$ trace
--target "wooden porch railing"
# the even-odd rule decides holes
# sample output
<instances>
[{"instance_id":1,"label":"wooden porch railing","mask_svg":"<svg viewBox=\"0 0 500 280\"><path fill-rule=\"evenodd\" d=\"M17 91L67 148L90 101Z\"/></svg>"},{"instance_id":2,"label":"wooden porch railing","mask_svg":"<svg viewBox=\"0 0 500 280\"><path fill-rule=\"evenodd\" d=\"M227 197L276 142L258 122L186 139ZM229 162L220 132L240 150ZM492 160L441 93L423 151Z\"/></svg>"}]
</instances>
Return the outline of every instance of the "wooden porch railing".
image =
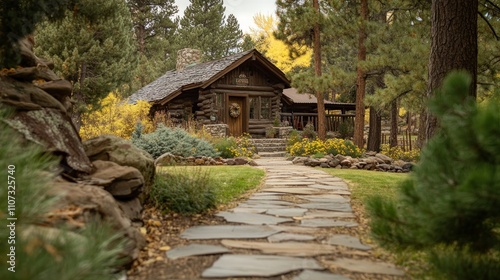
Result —
<instances>
[{"instance_id":1,"label":"wooden porch railing","mask_svg":"<svg viewBox=\"0 0 500 280\"><path fill-rule=\"evenodd\" d=\"M317 131L318 123L318 119L317 114L313 113L281 113L281 122L288 122L294 129L298 130L302 130L308 123L312 123L314 125L315 131ZM344 122L348 122L353 125L355 115L351 114L326 114L326 131L339 131L340 125Z\"/></svg>"}]
</instances>

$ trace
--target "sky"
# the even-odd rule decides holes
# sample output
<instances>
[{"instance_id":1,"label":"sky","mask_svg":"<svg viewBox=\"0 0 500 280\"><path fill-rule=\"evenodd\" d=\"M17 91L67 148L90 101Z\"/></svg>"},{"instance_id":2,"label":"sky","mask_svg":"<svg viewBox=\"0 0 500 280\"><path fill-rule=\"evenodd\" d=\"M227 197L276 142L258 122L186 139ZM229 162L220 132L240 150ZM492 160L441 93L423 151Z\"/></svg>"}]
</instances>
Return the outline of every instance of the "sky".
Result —
<instances>
[{"instance_id":1,"label":"sky","mask_svg":"<svg viewBox=\"0 0 500 280\"><path fill-rule=\"evenodd\" d=\"M226 8L226 15L233 14L237 19L240 25L241 30L245 33L247 33L250 31L250 27L255 28L253 17L255 14L260 13L265 15L274 14L276 9L275 0L224 0L224 5ZM179 9L179 15L182 16L185 8L190 4L190 0L174 0Z\"/></svg>"}]
</instances>

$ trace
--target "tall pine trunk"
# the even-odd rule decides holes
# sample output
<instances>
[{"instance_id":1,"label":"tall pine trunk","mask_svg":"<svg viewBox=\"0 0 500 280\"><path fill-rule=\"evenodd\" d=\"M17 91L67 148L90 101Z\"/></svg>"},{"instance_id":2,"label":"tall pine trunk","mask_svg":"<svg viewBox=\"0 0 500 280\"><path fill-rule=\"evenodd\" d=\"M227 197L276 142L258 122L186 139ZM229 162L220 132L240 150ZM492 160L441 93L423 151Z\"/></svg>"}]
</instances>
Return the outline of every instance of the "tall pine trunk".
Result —
<instances>
[{"instance_id":1,"label":"tall pine trunk","mask_svg":"<svg viewBox=\"0 0 500 280\"><path fill-rule=\"evenodd\" d=\"M361 0L361 16L362 22L359 31L359 39L358 46L359 44L358 56L356 97L356 112L355 117L354 140L354 144L360 148L364 148L364 130L365 108L364 101L366 85L366 73L359 63L366 60L366 48L365 44L366 34L366 22L368 18L368 7L367 0Z\"/></svg>"},{"instance_id":2,"label":"tall pine trunk","mask_svg":"<svg viewBox=\"0 0 500 280\"><path fill-rule=\"evenodd\" d=\"M431 51L429 63L429 74L427 94L430 98L434 93L435 89L441 86L442 81L447 74L453 70L464 70L470 74L472 79L469 95L476 97L477 67L477 54L478 50L477 39L477 26L478 0L433 0L431 11L432 15L431 42ZM419 127L425 129L419 135L419 144L422 145L435 134L439 125L436 118L427 111L421 120L425 122Z\"/></svg>"},{"instance_id":3,"label":"tall pine trunk","mask_svg":"<svg viewBox=\"0 0 500 280\"><path fill-rule=\"evenodd\" d=\"M324 101L324 93L316 89L317 104L318 116L318 125L317 129L318 133L318 138L322 140L326 139L326 115ZM313 43L314 63L315 74L318 78L322 76L321 62L320 27L318 22L316 22L313 27L314 39ZM318 0L313 0L313 6L317 14L319 20L319 4Z\"/></svg>"},{"instance_id":4,"label":"tall pine trunk","mask_svg":"<svg viewBox=\"0 0 500 280\"><path fill-rule=\"evenodd\" d=\"M72 119L75 128L78 133L82 124L82 106L85 106L86 104L83 92L82 91L86 77L87 73L87 65L84 61L84 63L82 63L79 75L78 82L80 86L77 90L73 92L73 98L75 102L72 107L71 119Z\"/></svg>"},{"instance_id":5,"label":"tall pine trunk","mask_svg":"<svg viewBox=\"0 0 500 280\"><path fill-rule=\"evenodd\" d=\"M370 107L370 119L369 132L367 146L367 150L369 151L373 151L380 152L381 140L381 117L380 113L375 107L371 106Z\"/></svg>"},{"instance_id":6,"label":"tall pine trunk","mask_svg":"<svg viewBox=\"0 0 500 280\"><path fill-rule=\"evenodd\" d=\"M397 135L398 137L398 112L397 99L394 99L391 103L391 107L390 111L391 121L390 138L389 143L390 147L396 147L398 144Z\"/></svg>"}]
</instances>

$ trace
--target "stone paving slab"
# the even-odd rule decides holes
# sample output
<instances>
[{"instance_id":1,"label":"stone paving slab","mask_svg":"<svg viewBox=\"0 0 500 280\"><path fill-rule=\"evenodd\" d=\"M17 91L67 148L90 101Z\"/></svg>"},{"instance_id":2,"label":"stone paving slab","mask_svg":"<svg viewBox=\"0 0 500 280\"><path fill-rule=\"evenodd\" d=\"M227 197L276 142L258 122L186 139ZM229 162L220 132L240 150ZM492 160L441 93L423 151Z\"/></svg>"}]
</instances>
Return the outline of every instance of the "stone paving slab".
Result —
<instances>
[{"instance_id":1,"label":"stone paving slab","mask_svg":"<svg viewBox=\"0 0 500 280\"><path fill-rule=\"evenodd\" d=\"M282 205L289 206L293 206L296 204L287 201L279 200L248 200L244 203L248 204L261 205Z\"/></svg>"},{"instance_id":2,"label":"stone paving slab","mask_svg":"<svg viewBox=\"0 0 500 280\"><path fill-rule=\"evenodd\" d=\"M300 218L302 219L306 219L327 218L355 218L355 217L354 213L344 212L327 211L323 210L309 210Z\"/></svg>"},{"instance_id":3,"label":"stone paving slab","mask_svg":"<svg viewBox=\"0 0 500 280\"><path fill-rule=\"evenodd\" d=\"M254 195L250 197L249 196L249 200L259 200L257 201L266 200L279 200L281 196L282 195L266 195Z\"/></svg>"},{"instance_id":4,"label":"stone paving slab","mask_svg":"<svg viewBox=\"0 0 500 280\"><path fill-rule=\"evenodd\" d=\"M316 239L314 236L310 235L303 234L283 233L278 233L267 238L269 242L276 243L274 242L294 241L311 241Z\"/></svg>"},{"instance_id":5,"label":"stone paving slab","mask_svg":"<svg viewBox=\"0 0 500 280\"><path fill-rule=\"evenodd\" d=\"M333 203L349 203L351 199L348 199L340 195L334 194L320 194L316 195L304 195L298 196L299 198L307 200L314 203L326 203L324 204Z\"/></svg>"},{"instance_id":6,"label":"stone paving slab","mask_svg":"<svg viewBox=\"0 0 500 280\"><path fill-rule=\"evenodd\" d=\"M267 209L280 209L288 208L292 207L288 205L272 204L266 204L248 203L241 203L237 205L239 206L238 207L244 208L248 208Z\"/></svg>"},{"instance_id":7,"label":"stone paving slab","mask_svg":"<svg viewBox=\"0 0 500 280\"><path fill-rule=\"evenodd\" d=\"M292 242L273 243L263 242L250 241L234 240L222 240L221 244L227 247L245 249L258 250L265 254L272 254L284 256L301 257L310 257L324 255L333 254L339 251L338 247L334 246L316 243Z\"/></svg>"},{"instance_id":8,"label":"stone paving slab","mask_svg":"<svg viewBox=\"0 0 500 280\"><path fill-rule=\"evenodd\" d=\"M281 223L294 221L289 218L282 218L276 217L269 215L250 213L242 213L224 212L220 212L215 216L223 217L226 221L231 222L247 224L254 225L275 225Z\"/></svg>"},{"instance_id":9,"label":"stone paving slab","mask_svg":"<svg viewBox=\"0 0 500 280\"><path fill-rule=\"evenodd\" d=\"M349 203L320 203L312 202L310 203L297 204L298 207L309 209L326 210L342 212L352 212L352 209Z\"/></svg>"},{"instance_id":10,"label":"stone paving slab","mask_svg":"<svg viewBox=\"0 0 500 280\"><path fill-rule=\"evenodd\" d=\"M337 183L335 184L315 184L308 186L310 187L319 189L330 190L339 190L348 191L348 189L347 184L343 183Z\"/></svg>"},{"instance_id":11,"label":"stone paving slab","mask_svg":"<svg viewBox=\"0 0 500 280\"><path fill-rule=\"evenodd\" d=\"M233 211L235 213L249 213L262 214L269 210L266 208L251 208L241 207L237 207L230 210Z\"/></svg>"},{"instance_id":12,"label":"stone paving slab","mask_svg":"<svg viewBox=\"0 0 500 280\"><path fill-rule=\"evenodd\" d=\"M333 266L338 267L351 271L365 273L386 275L403 276L404 272L396 267L395 265L389 263L368 261L369 260L360 260L341 258L334 261L326 261L326 263Z\"/></svg>"},{"instance_id":13,"label":"stone paving slab","mask_svg":"<svg viewBox=\"0 0 500 280\"><path fill-rule=\"evenodd\" d=\"M316 260L309 258L302 258L264 255L222 255L213 265L202 273L202 277L212 278L233 277L270 277L287 273L297 270L308 269L323 270L324 268L320 266Z\"/></svg>"},{"instance_id":14,"label":"stone paving slab","mask_svg":"<svg viewBox=\"0 0 500 280\"><path fill-rule=\"evenodd\" d=\"M180 237L191 240L216 239L247 238L249 239L256 238L266 238L269 236L280 232L280 230L274 229L268 226L246 225L214 225L212 226L198 226L189 228L184 231Z\"/></svg>"},{"instance_id":15,"label":"stone paving slab","mask_svg":"<svg viewBox=\"0 0 500 280\"><path fill-rule=\"evenodd\" d=\"M228 249L222 246L211 245L201 244L191 244L189 245L173 249L167 252L166 255L168 258L174 260L180 258L194 256L207 255L227 253L230 252Z\"/></svg>"},{"instance_id":16,"label":"stone paving slab","mask_svg":"<svg viewBox=\"0 0 500 280\"><path fill-rule=\"evenodd\" d=\"M267 188L262 191L267 192L275 192L289 194L305 194L303 195L310 194L316 194L321 193L321 191L317 189L306 188L302 188L296 187L297 188L291 187L287 188Z\"/></svg>"},{"instance_id":17,"label":"stone paving slab","mask_svg":"<svg viewBox=\"0 0 500 280\"><path fill-rule=\"evenodd\" d=\"M278 216L283 217L299 217L304 215L307 211L307 209L297 208L285 208L283 209L270 209L266 211L266 214Z\"/></svg>"},{"instance_id":18,"label":"stone paving slab","mask_svg":"<svg viewBox=\"0 0 500 280\"><path fill-rule=\"evenodd\" d=\"M306 219L301 221L301 226L308 227L324 228L325 227L354 227L358 226L358 224L354 222L344 221L335 220L331 219Z\"/></svg>"},{"instance_id":19,"label":"stone paving slab","mask_svg":"<svg viewBox=\"0 0 500 280\"><path fill-rule=\"evenodd\" d=\"M304 270L302 273L292 279L293 280L349 280L351 279L344 276L325 272L321 272L309 270Z\"/></svg>"},{"instance_id":20,"label":"stone paving slab","mask_svg":"<svg viewBox=\"0 0 500 280\"><path fill-rule=\"evenodd\" d=\"M365 251L371 249L371 247L366 245L362 244L359 238L353 236L347 235L342 235L338 234L340 235L334 235L329 238L326 242L326 244L334 245L338 245Z\"/></svg>"}]
</instances>

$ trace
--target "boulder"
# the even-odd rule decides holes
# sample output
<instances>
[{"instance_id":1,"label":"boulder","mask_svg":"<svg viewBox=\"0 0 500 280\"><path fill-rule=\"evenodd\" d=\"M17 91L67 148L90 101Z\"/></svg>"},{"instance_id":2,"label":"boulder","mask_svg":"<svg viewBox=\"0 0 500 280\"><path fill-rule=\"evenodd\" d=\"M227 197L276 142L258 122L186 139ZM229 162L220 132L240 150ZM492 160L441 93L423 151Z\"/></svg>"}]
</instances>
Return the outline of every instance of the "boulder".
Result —
<instances>
[{"instance_id":1,"label":"boulder","mask_svg":"<svg viewBox=\"0 0 500 280\"><path fill-rule=\"evenodd\" d=\"M155 162L152 156L145 151L136 147L129 141L116 136L108 135L104 135L85 141L83 145L86 155L93 161L100 160L111 161L123 166L130 166L135 168L140 171L144 179L146 196L149 192L150 188L154 182L155 170Z\"/></svg>"},{"instance_id":2,"label":"boulder","mask_svg":"<svg viewBox=\"0 0 500 280\"><path fill-rule=\"evenodd\" d=\"M137 228L133 227L131 221L127 218L122 210L111 194L99 187L85 184L67 182L62 180L58 180L52 184L49 194L58 196L58 199L54 204L52 210L46 223L54 227L61 226L71 230L77 230L83 227L90 222L101 221L109 225L117 231L122 233L127 242L124 254L128 259L130 263L138 257L140 250L147 244L144 237Z\"/></svg>"},{"instance_id":3,"label":"boulder","mask_svg":"<svg viewBox=\"0 0 500 280\"><path fill-rule=\"evenodd\" d=\"M93 167L85 152L79 136L74 127L70 118L66 113L59 110L48 108L44 108L39 110L25 111L17 111L12 118L4 121L16 131L17 131L27 140L42 146L45 151L61 156L61 164L65 171L63 172L75 177L92 173Z\"/></svg>"},{"instance_id":4,"label":"boulder","mask_svg":"<svg viewBox=\"0 0 500 280\"><path fill-rule=\"evenodd\" d=\"M393 159L383 154L379 153L375 155L375 157L380 159L384 161L384 163L389 164L391 164L393 160Z\"/></svg>"},{"instance_id":5,"label":"boulder","mask_svg":"<svg viewBox=\"0 0 500 280\"><path fill-rule=\"evenodd\" d=\"M304 162L309 158L305 157L295 157L294 159L293 157L292 163L295 164L304 164Z\"/></svg>"},{"instance_id":6,"label":"boulder","mask_svg":"<svg viewBox=\"0 0 500 280\"><path fill-rule=\"evenodd\" d=\"M118 200L117 203L123 212L126 217L130 219L133 223L138 223L136 224L142 225L142 212L143 208L139 199L135 197L135 199L128 200L126 201L122 201Z\"/></svg>"},{"instance_id":7,"label":"boulder","mask_svg":"<svg viewBox=\"0 0 500 280\"><path fill-rule=\"evenodd\" d=\"M104 161L98 160L93 162L93 163L97 171L91 174L91 178L86 182L90 184L104 187L104 189L110 193L116 198L120 200L128 200L137 198L143 189L144 183L144 179L141 173L136 168L128 166L122 166L110 161Z\"/></svg>"},{"instance_id":8,"label":"boulder","mask_svg":"<svg viewBox=\"0 0 500 280\"><path fill-rule=\"evenodd\" d=\"M12 78L4 76L0 76L0 102L7 104L19 109L26 110L39 110L42 108L50 108L58 110L62 112L66 112L66 110L62 103L48 93L32 84L32 83L18 81Z\"/></svg>"},{"instance_id":9,"label":"boulder","mask_svg":"<svg viewBox=\"0 0 500 280\"><path fill-rule=\"evenodd\" d=\"M240 157L236 157L235 159L234 157L235 164L238 165L244 165L248 163L248 160L245 158Z\"/></svg>"},{"instance_id":10,"label":"boulder","mask_svg":"<svg viewBox=\"0 0 500 280\"><path fill-rule=\"evenodd\" d=\"M333 158L328 161L328 165L331 167L335 167L340 164L340 161L338 159L334 158Z\"/></svg>"},{"instance_id":11,"label":"boulder","mask_svg":"<svg viewBox=\"0 0 500 280\"><path fill-rule=\"evenodd\" d=\"M322 162L320 165L321 168L330 168L329 164L325 162Z\"/></svg>"},{"instance_id":12,"label":"boulder","mask_svg":"<svg viewBox=\"0 0 500 280\"><path fill-rule=\"evenodd\" d=\"M403 172L409 172L413 170L414 166L414 164L412 163L407 163L405 164L401 167Z\"/></svg>"},{"instance_id":13,"label":"boulder","mask_svg":"<svg viewBox=\"0 0 500 280\"><path fill-rule=\"evenodd\" d=\"M384 171L389 171L394 168L391 165L387 164L379 164L376 166L377 170Z\"/></svg>"},{"instance_id":14,"label":"boulder","mask_svg":"<svg viewBox=\"0 0 500 280\"><path fill-rule=\"evenodd\" d=\"M155 160L154 161L154 165L157 166L169 166L174 165L178 163L178 160L176 156L170 153L166 153L162 155Z\"/></svg>"}]
</instances>

